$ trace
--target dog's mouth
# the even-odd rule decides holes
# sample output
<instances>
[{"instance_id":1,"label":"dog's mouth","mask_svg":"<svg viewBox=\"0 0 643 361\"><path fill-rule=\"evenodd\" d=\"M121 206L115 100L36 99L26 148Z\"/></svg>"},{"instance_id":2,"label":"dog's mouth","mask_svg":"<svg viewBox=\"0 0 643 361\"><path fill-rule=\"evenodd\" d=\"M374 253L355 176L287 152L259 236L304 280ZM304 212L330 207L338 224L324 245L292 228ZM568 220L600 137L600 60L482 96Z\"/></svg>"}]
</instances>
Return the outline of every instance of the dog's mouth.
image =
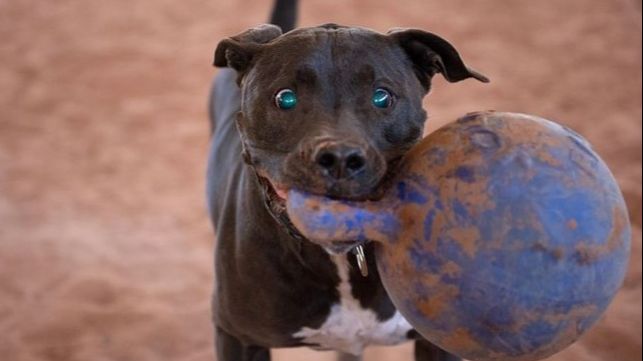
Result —
<instances>
[{"instance_id":1,"label":"dog's mouth","mask_svg":"<svg viewBox=\"0 0 643 361\"><path fill-rule=\"evenodd\" d=\"M264 197L266 206L271 214L286 230L290 235L297 239L306 240L291 222L286 209L286 203L288 196L288 189L287 187L276 184L266 177L257 174L258 179L263 189ZM336 240L328 243L320 244L329 254L344 254L354 250L357 247L366 243L366 241L352 240Z\"/></svg>"},{"instance_id":2,"label":"dog's mouth","mask_svg":"<svg viewBox=\"0 0 643 361\"><path fill-rule=\"evenodd\" d=\"M257 171L256 174L263 191L265 205L272 216L283 228L290 236L299 241L307 241L315 243L321 246L330 254L344 254L355 250L359 246L368 243L368 241L348 240L337 240L329 242L320 243L309 240L300 233L288 216L286 204L288 197L288 187L273 181L261 172ZM402 157L401 156L388 161L387 171L384 175L375 189L366 199L375 201L381 198L385 192L391 185Z\"/></svg>"},{"instance_id":3,"label":"dog's mouth","mask_svg":"<svg viewBox=\"0 0 643 361\"><path fill-rule=\"evenodd\" d=\"M259 182L262 186L265 199L267 205L271 211L282 214L285 214L286 210L286 205L287 195L288 189L283 186L277 185L272 182L266 177L259 175L257 175Z\"/></svg>"}]
</instances>

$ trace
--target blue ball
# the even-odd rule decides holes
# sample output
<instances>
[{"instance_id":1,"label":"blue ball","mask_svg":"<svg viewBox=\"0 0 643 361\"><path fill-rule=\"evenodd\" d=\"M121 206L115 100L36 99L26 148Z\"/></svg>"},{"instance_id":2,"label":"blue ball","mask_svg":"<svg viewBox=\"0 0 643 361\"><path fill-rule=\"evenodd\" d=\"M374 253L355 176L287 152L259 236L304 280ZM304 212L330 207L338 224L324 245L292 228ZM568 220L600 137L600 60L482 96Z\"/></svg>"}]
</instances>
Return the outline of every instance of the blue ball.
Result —
<instances>
[{"instance_id":1,"label":"blue ball","mask_svg":"<svg viewBox=\"0 0 643 361\"><path fill-rule=\"evenodd\" d=\"M631 233L627 210L619 187L605 164L584 139L572 131L548 120L519 114L486 112L472 114L435 132L409 155L391 201L398 209L400 236L379 248L378 261L384 283L396 305L415 327L430 340L447 350L472 360L534 360L546 357L569 345L593 325L605 310L622 283L629 257Z\"/></svg>"},{"instance_id":2,"label":"blue ball","mask_svg":"<svg viewBox=\"0 0 643 361\"><path fill-rule=\"evenodd\" d=\"M471 360L536 360L552 355L574 342L598 320L622 284L629 257L631 232L626 206L617 183L605 164L582 137L568 129L546 119L515 113L483 112L468 115L434 132L412 149L404 159L393 184L384 198L376 202L350 202L331 200L293 191L289 194L288 210L293 223L310 239L323 245L338 240L374 240L378 269L387 292L398 309L425 338L449 352Z\"/></svg>"}]
</instances>

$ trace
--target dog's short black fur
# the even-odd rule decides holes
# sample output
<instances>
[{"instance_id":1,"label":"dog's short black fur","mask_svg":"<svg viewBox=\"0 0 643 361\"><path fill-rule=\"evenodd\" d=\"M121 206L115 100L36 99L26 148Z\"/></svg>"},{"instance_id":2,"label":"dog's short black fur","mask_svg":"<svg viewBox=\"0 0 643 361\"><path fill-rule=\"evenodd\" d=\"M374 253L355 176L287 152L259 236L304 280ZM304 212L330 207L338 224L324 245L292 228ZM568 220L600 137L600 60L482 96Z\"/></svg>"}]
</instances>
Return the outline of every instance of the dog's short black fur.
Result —
<instances>
[{"instance_id":1,"label":"dog's short black fur","mask_svg":"<svg viewBox=\"0 0 643 361\"><path fill-rule=\"evenodd\" d=\"M432 77L439 73L451 82L472 78L487 82L486 78L466 67L455 49L445 40L433 34L418 30L394 30L385 35L364 29L329 24L317 27L294 30L296 0L278 0L273 10L272 25L263 25L222 41L215 51L215 66L233 68L220 71L213 87L211 109L213 132L207 176L208 202L217 237L215 268L216 278L213 307L219 361L269 361L269 348L303 346L307 343L292 335L303 327L318 328L327 317L333 304L339 301L337 269L328 252L345 252L355 244L342 244L326 249L303 238L291 225L285 212L283 192L292 187L333 197L365 198L377 193L394 170L396 162L421 136L426 114L422 107L422 99L429 91ZM350 283L353 295L363 308L371 309L381 321L393 317L395 309L380 282L368 243L366 249L371 274L363 278L355 267L350 270ZM416 343L416 361L457 359L420 338ZM275 105L275 95L282 89L292 89L299 96L297 106L287 111ZM378 108L371 103L372 91L385 88L391 95L390 107ZM346 254L354 267L353 257Z\"/></svg>"}]
</instances>

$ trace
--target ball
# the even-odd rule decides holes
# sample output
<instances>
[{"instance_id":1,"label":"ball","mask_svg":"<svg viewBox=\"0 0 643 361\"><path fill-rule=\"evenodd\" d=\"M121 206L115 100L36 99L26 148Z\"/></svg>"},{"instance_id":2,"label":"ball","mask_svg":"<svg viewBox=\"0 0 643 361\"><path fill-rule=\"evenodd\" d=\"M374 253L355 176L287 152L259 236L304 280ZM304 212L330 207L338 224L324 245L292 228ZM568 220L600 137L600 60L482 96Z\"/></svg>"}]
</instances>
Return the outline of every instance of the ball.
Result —
<instances>
[{"instance_id":1,"label":"ball","mask_svg":"<svg viewBox=\"0 0 643 361\"><path fill-rule=\"evenodd\" d=\"M434 132L407 155L391 192L392 202L387 208L395 209L400 230L396 237L376 246L376 257L379 271L386 289L397 308L422 335L445 350L471 360L534 360L546 357L571 344L598 320L622 284L629 256L631 232L626 206L616 181L605 164L584 139L570 129L538 117L513 113L481 112L468 115Z\"/></svg>"}]
</instances>

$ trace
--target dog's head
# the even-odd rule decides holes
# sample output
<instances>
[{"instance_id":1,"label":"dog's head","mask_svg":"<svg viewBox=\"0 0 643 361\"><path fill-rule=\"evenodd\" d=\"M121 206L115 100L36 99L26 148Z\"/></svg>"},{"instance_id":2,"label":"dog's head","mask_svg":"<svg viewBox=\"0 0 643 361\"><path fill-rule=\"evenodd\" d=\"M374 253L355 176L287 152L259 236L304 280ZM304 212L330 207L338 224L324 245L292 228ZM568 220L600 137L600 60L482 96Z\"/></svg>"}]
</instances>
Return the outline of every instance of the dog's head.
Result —
<instances>
[{"instance_id":1,"label":"dog's head","mask_svg":"<svg viewBox=\"0 0 643 361\"><path fill-rule=\"evenodd\" d=\"M429 91L432 77L439 73L452 83L472 77L486 83L486 77L465 66L456 49L445 40L433 34L418 30L394 30L385 35L364 29L327 24L319 27L299 29L283 35L277 26L263 25L222 41L215 51L215 65L233 67L238 73L238 81L242 90L242 108L237 117L237 125L243 142L245 161L255 168L274 212L282 212L287 189L296 188L316 194L353 199L362 199L371 196L394 167L395 163L422 135L426 114L422 107L422 99Z\"/></svg>"}]
</instances>

